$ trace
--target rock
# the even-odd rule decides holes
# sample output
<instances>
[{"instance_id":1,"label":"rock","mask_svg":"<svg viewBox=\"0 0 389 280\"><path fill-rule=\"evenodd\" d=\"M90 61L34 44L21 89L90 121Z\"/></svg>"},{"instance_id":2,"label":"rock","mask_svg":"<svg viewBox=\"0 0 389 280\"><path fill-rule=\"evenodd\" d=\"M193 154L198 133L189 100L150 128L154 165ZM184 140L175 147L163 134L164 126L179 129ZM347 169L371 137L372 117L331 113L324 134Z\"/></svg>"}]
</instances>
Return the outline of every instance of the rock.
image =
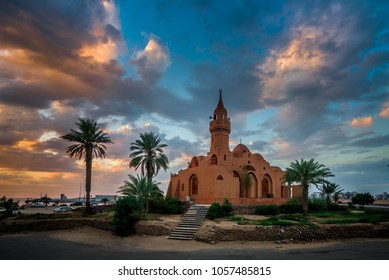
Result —
<instances>
[{"instance_id":1,"label":"rock","mask_svg":"<svg viewBox=\"0 0 389 280\"><path fill-rule=\"evenodd\" d=\"M283 235L285 232L285 231L286 230L282 229L280 230Z\"/></svg>"},{"instance_id":2,"label":"rock","mask_svg":"<svg viewBox=\"0 0 389 280\"><path fill-rule=\"evenodd\" d=\"M216 241L215 240L211 240L210 242L209 240L209 244L216 244Z\"/></svg>"}]
</instances>

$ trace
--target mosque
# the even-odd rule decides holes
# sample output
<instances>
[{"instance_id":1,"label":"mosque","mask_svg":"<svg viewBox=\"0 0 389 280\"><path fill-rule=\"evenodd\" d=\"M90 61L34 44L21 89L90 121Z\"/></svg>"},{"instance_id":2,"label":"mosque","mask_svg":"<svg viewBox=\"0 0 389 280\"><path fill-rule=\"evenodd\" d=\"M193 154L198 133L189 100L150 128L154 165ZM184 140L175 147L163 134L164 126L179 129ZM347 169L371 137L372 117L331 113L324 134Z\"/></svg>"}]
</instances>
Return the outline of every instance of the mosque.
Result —
<instances>
[{"instance_id":1,"label":"mosque","mask_svg":"<svg viewBox=\"0 0 389 280\"><path fill-rule=\"evenodd\" d=\"M170 181L167 192L167 196L175 197L182 201L190 200L200 204L211 204L215 202L223 203L225 198L229 200L232 204L281 204L293 196L300 196L301 192L299 187L294 187L286 186L281 179L284 174L280 167L272 166L258 153L251 153L248 147L243 144L239 144L231 151L229 145L229 137L231 130L231 123L226 109L223 103L221 90L219 90L219 100L209 125L209 129L211 136L211 143L210 150L206 156L194 156L186 169L178 171L178 174L171 174Z\"/></svg>"}]
</instances>

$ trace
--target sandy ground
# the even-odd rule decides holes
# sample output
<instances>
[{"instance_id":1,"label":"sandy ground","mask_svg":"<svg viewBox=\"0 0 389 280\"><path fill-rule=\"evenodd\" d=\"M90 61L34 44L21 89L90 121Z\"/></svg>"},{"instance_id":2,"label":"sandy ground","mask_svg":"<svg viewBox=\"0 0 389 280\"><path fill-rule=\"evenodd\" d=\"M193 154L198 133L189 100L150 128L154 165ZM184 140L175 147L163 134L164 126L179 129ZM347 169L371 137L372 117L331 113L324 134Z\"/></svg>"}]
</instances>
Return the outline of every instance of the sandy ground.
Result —
<instances>
[{"instance_id":1,"label":"sandy ground","mask_svg":"<svg viewBox=\"0 0 389 280\"><path fill-rule=\"evenodd\" d=\"M79 228L68 230L62 230L47 232L48 236L52 238L91 245L97 245L119 250L130 250L134 248L138 248L147 250L166 251L190 251L206 249L214 249L227 248L236 249L255 248L270 249L274 248L281 249L306 248L318 248L339 243L345 241L330 241L314 243L297 244L293 243L285 244L277 244L273 242L240 241L220 242L214 244L210 244L192 240L187 241L179 240L173 240L169 239L165 236L141 236L135 235L127 237L119 237L108 232L88 227ZM367 241L373 239L358 239L361 241Z\"/></svg>"}]
</instances>

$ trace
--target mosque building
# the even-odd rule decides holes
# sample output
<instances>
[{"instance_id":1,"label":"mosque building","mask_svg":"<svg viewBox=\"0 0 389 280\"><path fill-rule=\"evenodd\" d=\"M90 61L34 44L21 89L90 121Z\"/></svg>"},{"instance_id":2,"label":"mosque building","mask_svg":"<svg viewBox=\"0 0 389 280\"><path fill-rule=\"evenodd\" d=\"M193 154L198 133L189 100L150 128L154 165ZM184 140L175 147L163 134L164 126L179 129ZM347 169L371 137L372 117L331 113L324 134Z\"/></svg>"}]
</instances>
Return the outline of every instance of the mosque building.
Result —
<instances>
[{"instance_id":1,"label":"mosque building","mask_svg":"<svg viewBox=\"0 0 389 280\"><path fill-rule=\"evenodd\" d=\"M178 171L178 174L171 174L170 181L167 192L167 196L175 197L182 201L189 200L202 204L211 204L215 202L223 203L224 199L228 199L233 204L279 204L283 203L294 195L300 196L301 192L299 187L288 187L281 179L284 174L280 167L272 166L258 153L252 153L247 146L243 144L239 144L231 151L229 145L229 137L231 130L231 123L222 99L222 91L220 90L219 100L209 125L211 137L211 144L210 149L206 156L194 156L186 169Z\"/></svg>"}]
</instances>

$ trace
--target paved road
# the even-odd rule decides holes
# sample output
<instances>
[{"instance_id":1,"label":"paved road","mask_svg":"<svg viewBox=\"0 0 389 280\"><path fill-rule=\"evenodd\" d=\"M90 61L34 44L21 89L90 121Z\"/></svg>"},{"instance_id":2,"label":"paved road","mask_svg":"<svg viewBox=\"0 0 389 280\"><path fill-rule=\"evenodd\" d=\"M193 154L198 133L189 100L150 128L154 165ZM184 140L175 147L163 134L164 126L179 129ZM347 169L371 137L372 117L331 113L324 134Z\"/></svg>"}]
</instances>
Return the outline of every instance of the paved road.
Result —
<instances>
[{"instance_id":1,"label":"paved road","mask_svg":"<svg viewBox=\"0 0 389 280\"><path fill-rule=\"evenodd\" d=\"M341 242L334 244L324 245L317 248L307 248L310 246L301 246L301 248L277 248L276 246L272 248L267 247L262 249L260 245L253 248L238 249L224 248L218 246L214 248L188 251L155 251L138 248L126 249L127 250L110 248L106 243L104 246L96 245L89 245L68 241L56 239L43 232L32 232L34 233L1 235L0 238L0 259L5 260L103 260L107 259L112 260L130 259L145 260L155 259L159 260L172 259L180 260L191 259L198 259L231 260L235 259L258 260L262 259L269 260L341 260L349 259L354 260L371 260L376 259L389 260L389 240L355 241Z\"/></svg>"}]
</instances>

